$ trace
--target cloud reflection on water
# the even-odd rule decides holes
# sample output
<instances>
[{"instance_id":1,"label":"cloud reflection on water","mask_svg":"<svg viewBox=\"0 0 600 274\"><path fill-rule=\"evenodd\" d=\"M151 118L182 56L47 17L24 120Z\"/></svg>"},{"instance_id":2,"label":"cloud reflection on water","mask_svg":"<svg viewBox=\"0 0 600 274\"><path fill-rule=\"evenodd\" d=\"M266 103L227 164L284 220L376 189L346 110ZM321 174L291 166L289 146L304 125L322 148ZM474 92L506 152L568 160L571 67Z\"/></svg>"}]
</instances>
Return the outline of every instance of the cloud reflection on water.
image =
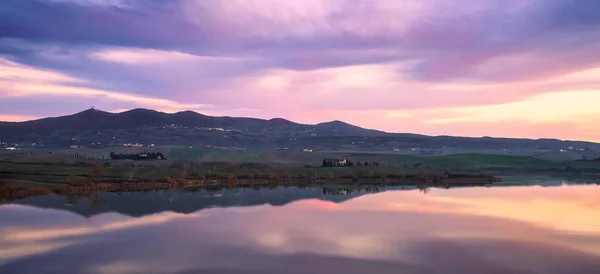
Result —
<instances>
[{"instance_id":1,"label":"cloud reflection on water","mask_svg":"<svg viewBox=\"0 0 600 274\"><path fill-rule=\"evenodd\" d=\"M22 206L0 206L0 263L0 273L39 273L42 268L48 273L348 273L594 273L600 268L600 205L593 197L600 197L600 186L563 186L546 188L540 187L473 188L443 190L433 189L428 196L416 191L394 191L362 196L340 204L317 200L298 201L282 207L263 206L204 210L189 214L166 212L135 218L112 213L98 215L88 219L69 212Z\"/></svg>"}]
</instances>

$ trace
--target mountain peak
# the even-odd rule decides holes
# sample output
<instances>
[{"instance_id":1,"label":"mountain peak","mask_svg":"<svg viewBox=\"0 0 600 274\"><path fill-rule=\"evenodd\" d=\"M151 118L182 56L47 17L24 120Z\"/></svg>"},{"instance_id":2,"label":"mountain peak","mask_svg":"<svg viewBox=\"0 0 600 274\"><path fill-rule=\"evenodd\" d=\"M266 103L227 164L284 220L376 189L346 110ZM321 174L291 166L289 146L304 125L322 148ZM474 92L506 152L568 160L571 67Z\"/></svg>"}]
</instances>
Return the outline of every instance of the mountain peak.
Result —
<instances>
[{"instance_id":1,"label":"mountain peak","mask_svg":"<svg viewBox=\"0 0 600 274\"><path fill-rule=\"evenodd\" d=\"M96 107L92 107L88 109L80 112L78 113L89 113L104 112L104 111L94 108Z\"/></svg>"},{"instance_id":2,"label":"mountain peak","mask_svg":"<svg viewBox=\"0 0 600 274\"><path fill-rule=\"evenodd\" d=\"M190 110L186 110L184 111L180 111L173 114L176 115L186 117L206 117L206 115Z\"/></svg>"},{"instance_id":3,"label":"mountain peak","mask_svg":"<svg viewBox=\"0 0 600 274\"><path fill-rule=\"evenodd\" d=\"M80 112L73 115L74 116L91 116L107 114L109 113L92 107L91 108Z\"/></svg>"},{"instance_id":4,"label":"mountain peak","mask_svg":"<svg viewBox=\"0 0 600 274\"><path fill-rule=\"evenodd\" d=\"M337 124L341 124L346 125L348 124L344 122L339 120L332 120L334 121L324 122L320 124L330 124L332 125Z\"/></svg>"},{"instance_id":5,"label":"mountain peak","mask_svg":"<svg viewBox=\"0 0 600 274\"><path fill-rule=\"evenodd\" d=\"M143 108L136 108L134 109L133 109L121 112L121 114L130 113L158 113L160 112L155 110Z\"/></svg>"},{"instance_id":6,"label":"mountain peak","mask_svg":"<svg viewBox=\"0 0 600 274\"><path fill-rule=\"evenodd\" d=\"M269 123L275 125L284 125L297 124L293 122L282 118L273 118L268 120Z\"/></svg>"},{"instance_id":7,"label":"mountain peak","mask_svg":"<svg viewBox=\"0 0 600 274\"><path fill-rule=\"evenodd\" d=\"M332 120L334 121L324 122L317 124L317 126L321 126L338 127L345 127L349 126L350 127L354 127L358 128L358 127L347 123L339 120Z\"/></svg>"},{"instance_id":8,"label":"mountain peak","mask_svg":"<svg viewBox=\"0 0 600 274\"><path fill-rule=\"evenodd\" d=\"M186 111L181 111L174 113L177 114L199 114L199 113L189 110L184 110Z\"/></svg>"}]
</instances>

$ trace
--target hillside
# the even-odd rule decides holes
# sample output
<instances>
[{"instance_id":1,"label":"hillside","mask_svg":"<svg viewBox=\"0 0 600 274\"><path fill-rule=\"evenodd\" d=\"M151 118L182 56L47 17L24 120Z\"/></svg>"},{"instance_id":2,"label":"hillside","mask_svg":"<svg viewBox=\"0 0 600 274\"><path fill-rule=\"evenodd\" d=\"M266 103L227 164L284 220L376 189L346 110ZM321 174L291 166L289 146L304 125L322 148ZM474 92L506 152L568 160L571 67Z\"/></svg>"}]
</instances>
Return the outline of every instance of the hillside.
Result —
<instances>
[{"instance_id":1,"label":"hillside","mask_svg":"<svg viewBox=\"0 0 600 274\"><path fill-rule=\"evenodd\" d=\"M38 133L58 130L73 131L98 130L127 130L141 127L164 126L170 126L229 130L245 132L288 132L292 134L298 131L309 131L316 134L334 135L338 134L357 136L384 136L388 134L380 131L365 129L338 121L327 122L314 125L299 124L280 118L276 118L268 120L242 117L218 117L208 116L191 111L185 111L170 114L147 109L135 109L119 113L112 113L94 109L90 109L73 115L45 118L31 121L12 123L4 122L0 123L0 129L9 130L13 132L26 133L34 132Z\"/></svg>"},{"instance_id":2,"label":"hillside","mask_svg":"<svg viewBox=\"0 0 600 274\"><path fill-rule=\"evenodd\" d=\"M103 193L100 198L96 196L91 197L90 202L78 203L84 197L73 197L67 204L64 197L53 195L32 197L25 199L12 201L10 203L28 205L44 204L46 207L70 211L88 217L107 212L117 212L124 215L136 217L170 211L186 214L213 208L224 208L244 206L257 206L262 205L281 206L307 199L316 199L336 203L340 203L369 193L365 191L355 191L346 195L331 195L326 192L330 189L311 187L313 188L290 188L278 187L274 189L262 188L258 190L244 189L222 190L218 192L209 192L205 190L168 192L138 192L125 196L113 193ZM93 207L89 206L92 202L102 203L103 207ZM387 187L379 190L399 190L401 187Z\"/></svg>"},{"instance_id":3,"label":"hillside","mask_svg":"<svg viewBox=\"0 0 600 274\"><path fill-rule=\"evenodd\" d=\"M564 141L553 139L520 139L484 137L479 138L444 136L431 136L403 133L391 133L363 128L340 121L323 122L315 125L301 124L279 118L267 120L254 118L236 117L213 117L190 111L179 112L170 114L147 109L136 109L119 113L112 113L93 109L71 115L14 123L0 122L0 142L17 144L22 147L68 147L73 145L97 148L119 146L130 143L154 144L158 146L214 146L230 148L269 150L285 149L298 150L309 148L313 150L357 152L377 152L426 155L438 155L456 153L483 153L525 155L544 154L561 159L561 154L553 155L562 150L571 150L570 158L575 159L600 150L600 144L575 141Z\"/></svg>"}]
</instances>

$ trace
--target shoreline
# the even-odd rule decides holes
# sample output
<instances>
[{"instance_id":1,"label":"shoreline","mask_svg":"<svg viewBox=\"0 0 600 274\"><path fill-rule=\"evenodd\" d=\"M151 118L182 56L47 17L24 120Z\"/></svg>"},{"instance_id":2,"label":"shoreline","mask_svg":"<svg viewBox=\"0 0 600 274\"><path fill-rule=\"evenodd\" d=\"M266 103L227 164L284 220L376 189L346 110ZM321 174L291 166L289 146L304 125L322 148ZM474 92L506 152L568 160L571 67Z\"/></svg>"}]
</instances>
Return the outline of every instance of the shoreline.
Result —
<instances>
[{"instance_id":1,"label":"shoreline","mask_svg":"<svg viewBox=\"0 0 600 274\"><path fill-rule=\"evenodd\" d=\"M368 179L346 178L318 179L313 178L282 180L257 179L211 180L182 180L168 183L162 182L131 182L109 183L104 182L82 186L72 186L65 184L60 186L53 190L49 188L0 188L0 197L6 200L22 199L27 197L48 195L52 193L63 196L100 192L133 191L141 191L171 189L181 189L197 187L204 188L218 188L222 189L226 188L245 187L264 187L277 185L294 186L322 186L327 184L350 185L400 185L413 186L444 187L468 185L490 185L494 183L502 182L502 178L496 177L470 177L466 178L426 178L421 180L409 179Z\"/></svg>"}]
</instances>

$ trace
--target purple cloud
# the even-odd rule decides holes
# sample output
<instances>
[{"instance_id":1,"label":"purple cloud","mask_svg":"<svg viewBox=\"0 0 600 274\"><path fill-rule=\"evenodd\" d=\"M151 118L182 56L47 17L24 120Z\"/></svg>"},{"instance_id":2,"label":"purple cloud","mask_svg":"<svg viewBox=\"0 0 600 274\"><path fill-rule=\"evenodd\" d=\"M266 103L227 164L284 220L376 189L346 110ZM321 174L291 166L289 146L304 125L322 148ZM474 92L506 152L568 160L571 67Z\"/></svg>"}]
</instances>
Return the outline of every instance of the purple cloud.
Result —
<instances>
[{"instance_id":1,"label":"purple cloud","mask_svg":"<svg viewBox=\"0 0 600 274\"><path fill-rule=\"evenodd\" d=\"M222 56L254 55L263 58L263 66L291 68L301 70L412 59L419 60L412 72L416 78L426 81L461 79L492 79L520 78L528 76L527 70L542 70L546 67L524 66L514 69L516 76L510 77L474 70L497 58L518 54L542 55L576 49L600 42L594 27L600 23L597 1L471 1L467 0L445 1L436 0L407 2L402 5L393 1L318 1L309 4L298 1L278 1L266 6L256 1L121 1L123 5L85 5L77 2L40 0L30 1L7 0L0 9L0 37L17 38L32 42L120 46L172 50L201 55ZM579 65L598 64L598 58L591 60L577 56L574 61L554 65L548 72L570 70ZM584 45L576 41L588 40Z\"/></svg>"},{"instance_id":2,"label":"purple cloud","mask_svg":"<svg viewBox=\"0 0 600 274\"><path fill-rule=\"evenodd\" d=\"M107 110L146 106L171 110L200 105L199 111L225 109L222 113L232 115L258 109L257 115L268 117L290 115L312 111L337 115L344 112L369 111L383 116L387 112L416 111L438 109L440 113L454 113L451 108L504 104L528 99L539 94L598 88L597 73L573 80L570 74L591 70L600 66L600 4L594 0L409 0L405 1L383 0L259 0L251 1L181 0L164 1L156 0L3 0L0 9L0 61L8 60L29 68L28 73L52 72L82 80L76 83L57 83L53 80L34 84L0 76L1 105L11 114L30 115L43 112L19 109L12 105L38 105L41 99L19 95L26 90L32 96L49 96L56 93L79 105L95 97Z\"/></svg>"}]
</instances>

